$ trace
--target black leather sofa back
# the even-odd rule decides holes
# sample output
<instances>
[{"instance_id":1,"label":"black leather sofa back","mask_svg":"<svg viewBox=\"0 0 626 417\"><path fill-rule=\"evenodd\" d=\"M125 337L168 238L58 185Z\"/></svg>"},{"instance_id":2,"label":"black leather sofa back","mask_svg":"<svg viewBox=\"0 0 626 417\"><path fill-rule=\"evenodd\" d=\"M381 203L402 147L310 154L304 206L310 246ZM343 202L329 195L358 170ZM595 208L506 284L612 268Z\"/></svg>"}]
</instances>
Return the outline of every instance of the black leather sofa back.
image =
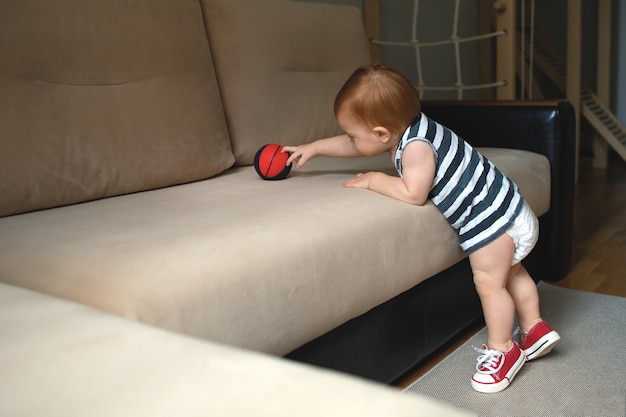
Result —
<instances>
[{"instance_id":1,"label":"black leather sofa back","mask_svg":"<svg viewBox=\"0 0 626 417\"><path fill-rule=\"evenodd\" d=\"M551 167L551 188L550 211L541 218L540 231L540 241L525 264L536 280L554 281L563 277L571 265L573 218L575 161L575 115L572 105L566 101L538 101L534 102L518 101L472 102L458 101L460 102L424 102L424 112L437 121L452 128L458 134L474 146L523 149L545 155L549 159Z\"/></svg>"}]
</instances>

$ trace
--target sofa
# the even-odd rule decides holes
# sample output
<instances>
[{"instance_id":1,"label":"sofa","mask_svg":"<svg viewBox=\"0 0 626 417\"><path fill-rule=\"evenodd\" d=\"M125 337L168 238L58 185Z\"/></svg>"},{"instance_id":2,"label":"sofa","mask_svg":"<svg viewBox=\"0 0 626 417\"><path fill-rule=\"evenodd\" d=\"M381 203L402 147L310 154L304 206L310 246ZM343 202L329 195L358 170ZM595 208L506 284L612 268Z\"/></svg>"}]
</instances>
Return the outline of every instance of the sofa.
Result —
<instances>
[{"instance_id":1,"label":"sofa","mask_svg":"<svg viewBox=\"0 0 626 417\"><path fill-rule=\"evenodd\" d=\"M482 315L465 255L458 246L455 234L432 204L413 206L363 190L344 189L339 185L356 173L372 169L394 173L389 157L345 159L317 158L282 181L262 181L252 166L256 151L266 143L297 144L340 133L331 109L335 93L355 68L371 61L360 12L353 7L279 0L33 0L16 2L0 0L0 177L0 280L4 284L75 303L180 337L330 369L389 384ZM452 128L480 150L517 183L541 222L540 242L527 263L536 280L557 280L568 271L571 253L575 137L573 108L566 101L451 102L424 102L425 113Z\"/></svg>"},{"instance_id":2,"label":"sofa","mask_svg":"<svg viewBox=\"0 0 626 417\"><path fill-rule=\"evenodd\" d=\"M421 416L464 417L472 414L418 395L400 395L396 389L336 372L280 359L276 357L177 334L113 315L79 304L0 282L0 416L49 416L53 417L110 416L255 416L261 417L342 415L351 417L370 416L400 417Z\"/></svg>"}]
</instances>

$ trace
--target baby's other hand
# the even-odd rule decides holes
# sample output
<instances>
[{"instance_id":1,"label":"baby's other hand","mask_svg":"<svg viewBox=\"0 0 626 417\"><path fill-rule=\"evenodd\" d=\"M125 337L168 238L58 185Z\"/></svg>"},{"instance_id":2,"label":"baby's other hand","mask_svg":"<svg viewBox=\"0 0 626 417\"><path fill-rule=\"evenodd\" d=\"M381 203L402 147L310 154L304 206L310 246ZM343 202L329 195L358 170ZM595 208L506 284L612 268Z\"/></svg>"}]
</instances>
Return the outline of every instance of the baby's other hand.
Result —
<instances>
[{"instance_id":1,"label":"baby's other hand","mask_svg":"<svg viewBox=\"0 0 626 417\"><path fill-rule=\"evenodd\" d=\"M373 173L369 172L367 173L360 173L350 180L346 181L341 185L345 188L354 188L369 189L369 181Z\"/></svg>"}]
</instances>

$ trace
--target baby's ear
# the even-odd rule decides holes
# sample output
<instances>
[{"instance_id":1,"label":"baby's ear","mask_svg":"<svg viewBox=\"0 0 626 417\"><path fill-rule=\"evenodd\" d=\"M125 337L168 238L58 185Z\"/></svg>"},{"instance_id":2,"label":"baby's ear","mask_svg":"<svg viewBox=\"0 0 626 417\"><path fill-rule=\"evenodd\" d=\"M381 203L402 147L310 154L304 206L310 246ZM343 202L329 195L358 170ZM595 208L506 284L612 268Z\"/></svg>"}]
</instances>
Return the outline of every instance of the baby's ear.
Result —
<instances>
[{"instance_id":1,"label":"baby's ear","mask_svg":"<svg viewBox=\"0 0 626 417\"><path fill-rule=\"evenodd\" d=\"M390 131L386 128L381 126L376 126L373 130L381 142L386 143L391 139Z\"/></svg>"}]
</instances>

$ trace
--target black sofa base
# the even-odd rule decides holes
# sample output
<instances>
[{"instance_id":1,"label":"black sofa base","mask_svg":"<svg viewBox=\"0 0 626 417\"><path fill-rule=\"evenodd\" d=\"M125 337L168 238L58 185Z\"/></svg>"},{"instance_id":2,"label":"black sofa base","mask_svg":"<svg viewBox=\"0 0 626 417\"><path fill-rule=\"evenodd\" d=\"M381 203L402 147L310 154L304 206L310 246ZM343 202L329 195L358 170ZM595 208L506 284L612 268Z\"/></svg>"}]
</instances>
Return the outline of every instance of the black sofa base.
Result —
<instances>
[{"instance_id":1,"label":"black sofa base","mask_svg":"<svg viewBox=\"0 0 626 417\"><path fill-rule=\"evenodd\" d=\"M481 306L473 283L469 263L466 259L371 310L365 314L349 321L287 355L286 358L341 371L384 383L391 383L408 371L424 358L482 316Z\"/></svg>"}]
</instances>

